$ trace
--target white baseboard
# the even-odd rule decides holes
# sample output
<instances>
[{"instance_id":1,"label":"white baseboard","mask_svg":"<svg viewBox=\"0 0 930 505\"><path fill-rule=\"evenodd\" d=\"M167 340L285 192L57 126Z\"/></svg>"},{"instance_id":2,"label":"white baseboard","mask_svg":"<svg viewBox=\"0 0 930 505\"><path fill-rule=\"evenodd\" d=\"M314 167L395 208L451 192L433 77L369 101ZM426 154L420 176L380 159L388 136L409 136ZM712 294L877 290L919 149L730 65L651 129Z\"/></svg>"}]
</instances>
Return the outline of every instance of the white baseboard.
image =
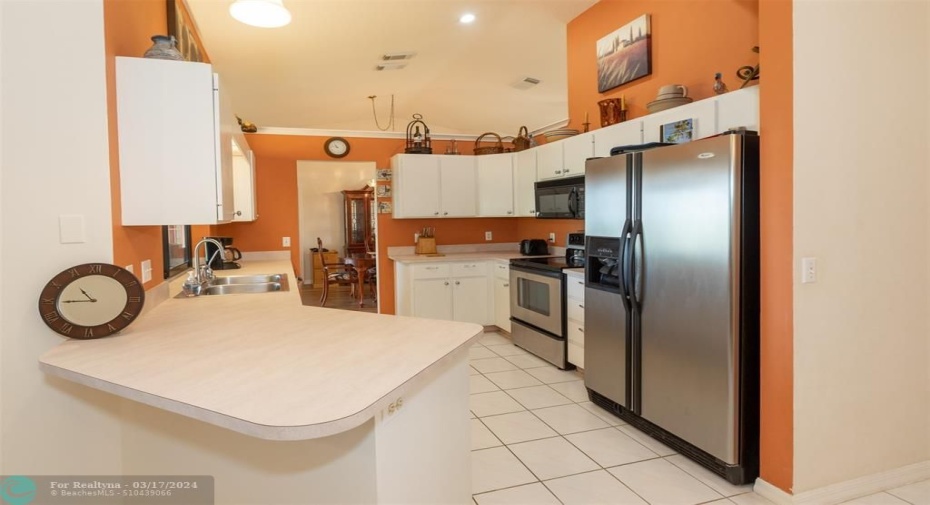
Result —
<instances>
[{"instance_id":1,"label":"white baseboard","mask_svg":"<svg viewBox=\"0 0 930 505\"><path fill-rule=\"evenodd\" d=\"M778 505L823 505L838 504L859 497L866 496L930 478L930 460L887 471L869 475L792 495L769 483L760 478L754 483L754 492Z\"/></svg>"}]
</instances>

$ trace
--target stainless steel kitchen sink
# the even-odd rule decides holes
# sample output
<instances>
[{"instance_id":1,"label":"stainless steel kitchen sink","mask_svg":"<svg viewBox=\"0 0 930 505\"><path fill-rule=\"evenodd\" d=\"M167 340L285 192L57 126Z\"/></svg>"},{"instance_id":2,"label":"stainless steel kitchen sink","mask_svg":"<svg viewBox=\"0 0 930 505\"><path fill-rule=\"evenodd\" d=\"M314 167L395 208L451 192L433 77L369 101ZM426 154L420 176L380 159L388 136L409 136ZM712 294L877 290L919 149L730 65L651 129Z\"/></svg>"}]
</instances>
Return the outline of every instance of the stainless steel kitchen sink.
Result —
<instances>
[{"instance_id":1,"label":"stainless steel kitchen sink","mask_svg":"<svg viewBox=\"0 0 930 505\"><path fill-rule=\"evenodd\" d=\"M233 284L211 285L206 287L203 291L202 295L222 295L231 294L260 293L282 291L287 291L287 286L279 282L267 282L263 283L239 284Z\"/></svg>"},{"instance_id":2,"label":"stainless steel kitchen sink","mask_svg":"<svg viewBox=\"0 0 930 505\"><path fill-rule=\"evenodd\" d=\"M210 286L249 284L272 283L279 283L286 278L286 274L263 274L259 275L252 275L230 276L216 277L214 280L210 282Z\"/></svg>"}]
</instances>

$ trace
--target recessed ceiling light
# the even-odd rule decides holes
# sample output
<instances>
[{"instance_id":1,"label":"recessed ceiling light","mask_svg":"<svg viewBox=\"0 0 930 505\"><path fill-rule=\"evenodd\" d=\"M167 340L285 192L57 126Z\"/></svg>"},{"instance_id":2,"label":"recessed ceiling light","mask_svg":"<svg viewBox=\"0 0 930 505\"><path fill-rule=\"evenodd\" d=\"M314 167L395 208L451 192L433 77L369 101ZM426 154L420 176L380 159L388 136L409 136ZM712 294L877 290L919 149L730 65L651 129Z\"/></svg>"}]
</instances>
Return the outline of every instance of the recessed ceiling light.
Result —
<instances>
[{"instance_id":1,"label":"recessed ceiling light","mask_svg":"<svg viewBox=\"0 0 930 505\"><path fill-rule=\"evenodd\" d=\"M474 14L470 13L464 13L460 18L460 23L465 24L469 24L475 21L476 20L476 16Z\"/></svg>"},{"instance_id":2,"label":"recessed ceiling light","mask_svg":"<svg viewBox=\"0 0 930 505\"><path fill-rule=\"evenodd\" d=\"M290 23L291 19L291 14L283 5L282 0L237 0L228 8L231 16L242 23L257 27L268 28L274 28L284 26Z\"/></svg>"}]
</instances>

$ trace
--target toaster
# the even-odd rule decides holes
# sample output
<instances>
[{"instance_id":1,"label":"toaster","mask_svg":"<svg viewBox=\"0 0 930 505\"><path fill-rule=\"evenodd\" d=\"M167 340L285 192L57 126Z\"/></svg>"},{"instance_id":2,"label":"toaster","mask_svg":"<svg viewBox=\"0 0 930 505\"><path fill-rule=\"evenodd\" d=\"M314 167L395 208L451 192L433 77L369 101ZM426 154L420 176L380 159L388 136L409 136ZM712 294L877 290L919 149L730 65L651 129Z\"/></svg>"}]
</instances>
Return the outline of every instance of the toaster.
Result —
<instances>
[{"instance_id":1,"label":"toaster","mask_svg":"<svg viewBox=\"0 0 930 505\"><path fill-rule=\"evenodd\" d=\"M520 253L523 255L548 255L548 243L543 239L528 239L520 241Z\"/></svg>"}]
</instances>

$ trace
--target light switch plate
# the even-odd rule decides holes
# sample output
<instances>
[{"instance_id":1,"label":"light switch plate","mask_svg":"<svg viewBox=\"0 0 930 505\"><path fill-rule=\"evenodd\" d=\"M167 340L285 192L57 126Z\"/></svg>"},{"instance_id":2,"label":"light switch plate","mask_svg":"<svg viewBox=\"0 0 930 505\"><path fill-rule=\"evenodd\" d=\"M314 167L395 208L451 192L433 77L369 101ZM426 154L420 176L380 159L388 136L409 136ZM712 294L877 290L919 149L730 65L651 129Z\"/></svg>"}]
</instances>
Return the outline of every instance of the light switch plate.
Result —
<instances>
[{"instance_id":1,"label":"light switch plate","mask_svg":"<svg viewBox=\"0 0 930 505\"><path fill-rule=\"evenodd\" d=\"M290 237L283 237L282 240L282 247L290 247L291 243L291 241Z\"/></svg>"},{"instance_id":2,"label":"light switch plate","mask_svg":"<svg viewBox=\"0 0 930 505\"><path fill-rule=\"evenodd\" d=\"M83 215L59 215L59 222L60 244L86 243L85 232L85 224Z\"/></svg>"}]
</instances>

